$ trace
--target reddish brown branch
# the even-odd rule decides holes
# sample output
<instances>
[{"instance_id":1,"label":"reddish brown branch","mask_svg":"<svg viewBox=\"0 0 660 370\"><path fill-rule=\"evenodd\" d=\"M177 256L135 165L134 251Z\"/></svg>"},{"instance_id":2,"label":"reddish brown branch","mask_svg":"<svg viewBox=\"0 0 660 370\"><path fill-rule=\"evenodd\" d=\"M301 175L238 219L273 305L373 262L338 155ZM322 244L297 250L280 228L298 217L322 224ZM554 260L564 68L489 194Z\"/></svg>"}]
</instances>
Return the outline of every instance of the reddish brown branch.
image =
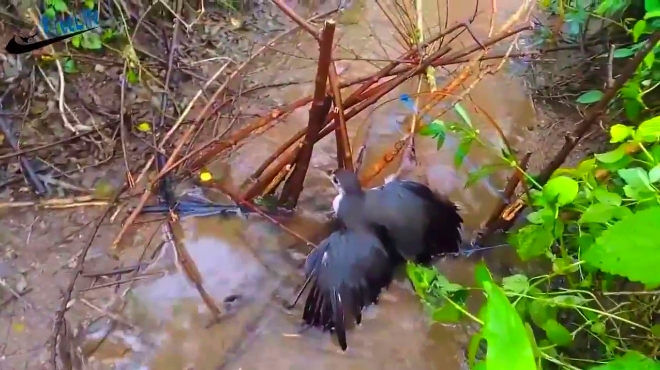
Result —
<instances>
[{"instance_id":1,"label":"reddish brown branch","mask_svg":"<svg viewBox=\"0 0 660 370\"><path fill-rule=\"evenodd\" d=\"M284 107L273 110L270 115L256 120L237 132L228 139L220 142L207 143L203 147L188 155L185 159L194 158L188 167L192 171L199 170L214 157L248 137L254 131L265 126L276 119L282 118L294 110L311 102L313 97L305 97ZM344 88L359 84L363 84L346 99L342 105L345 110L352 107L364 99L363 93L383 78L399 75L411 71L416 66L401 65L401 61L405 61L416 55L419 48L414 48L405 53L396 60L373 75L357 78L339 83L339 88ZM445 48L441 58L430 64L434 67L455 64L463 58L473 52L481 49L481 45L474 45L469 48L457 51L451 55L445 56L451 49ZM529 28L529 26L521 26L512 30L484 41L482 45L487 47L515 34ZM423 48L454 31L465 26L465 21L454 25L443 32L427 40L421 47ZM277 157L267 159L267 163L254 173L256 179ZM290 140L288 147L304 136L304 130L296 134L296 140ZM311 34L316 35L309 24L305 23L304 29ZM483 57L484 60L500 56ZM280 156L287 148L278 151ZM180 164L183 160L179 160L176 165Z\"/></svg>"},{"instance_id":2,"label":"reddish brown branch","mask_svg":"<svg viewBox=\"0 0 660 370\"><path fill-rule=\"evenodd\" d=\"M345 114L345 120L347 121L358 114L406 80L416 74L421 73L434 60L445 54L449 48L444 48L437 51L418 66L405 75L396 77L366 91L362 95L351 103L349 97L345 103L345 108L350 106L353 108ZM255 196L262 194L264 190L283 168L288 164L292 164L295 158L296 150L290 152L266 173L259 175L255 172L253 180L255 184L245 192L244 198L248 200ZM330 114L326 119L325 126L316 139L317 142L335 129L334 114ZM305 134L305 128L297 133L277 151L284 154L289 146L301 139ZM259 168L264 170L270 166L270 163L265 163ZM277 157L270 156L274 161Z\"/></svg>"},{"instance_id":3,"label":"reddish brown branch","mask_svg":"<svg viewBox=\"0 0 660 370\"><path fill-rule=\"evenodd\" d=\"M353 167L352 150L348 133L341 94L335 63L330 63L329 80L335 106L335 135L337 150L337 162L338 168L344 168L353 171Z\"/></svg>"},{"instance_id":4,"label":"reddish brown branch","mask_svg":"<svg viewBox=\"0 0 660 370\"><path fill-rule=\"evenodd\" d=\"M299 196L302 191L304 179L308 169L312 154L314 145L328 115L332 100L326 94L326 88L331 61L335 26L335 22L330 20L325 22L324 28L322 32L320 44L320 53L318 63L313 101L309 111L309 117L306 134L294 168L290 176L284 184L280 198L280 203L288 207L292 208L296 206Z\"/></svg>"},{"instance_id":5,"label":"reddish brown branch","mask_svg":"<svg viewBox=\"0 0 660 370\"><path fill-rule=\"evenodd\" d=\"M242 196L244 199L249 200L264 193L265 189L270 185L282 170L288 165L293 163L301 147L300 145L283 157L274 165L270 166L270 164L264 168L264 172L254 178L250 178L249 183L252 184ZM273 161L277 160L276 156ZM284 148L285 150L289 148Z\"/></svg>"},{"instance_id":6,"label":"reddish brown branch","mask_svg":"<svg viewBox=\"0 0 660 370\"><path fill-rule=\"evenodd\" d=\"M188 167L191 171L197 171L203 167L213 158L220 154L225 150L234 146L239 142L250 136L251 133L267 125L272 122L285 117L295 110L308 104L313 99L310 97L305 97L283 107L273 110L266 116L256 119L234 133L227 139L219 142L213 141L205 144L200 148L191 153L187 156L181 159L181 162L192 158L192 161Z\"/></svg>"}]
</instances>

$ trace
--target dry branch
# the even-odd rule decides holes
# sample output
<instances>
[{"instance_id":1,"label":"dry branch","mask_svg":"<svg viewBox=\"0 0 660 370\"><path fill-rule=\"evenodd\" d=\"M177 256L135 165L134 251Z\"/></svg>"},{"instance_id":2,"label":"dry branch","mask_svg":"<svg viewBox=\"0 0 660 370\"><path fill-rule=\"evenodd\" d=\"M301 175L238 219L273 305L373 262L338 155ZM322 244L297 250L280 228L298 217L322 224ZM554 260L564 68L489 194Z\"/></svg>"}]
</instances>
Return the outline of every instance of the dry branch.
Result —
<instances>
[{"instance_id":1,"label":"dry branch","mask_svg":"<svg viewBox=\"0 0 660 370\"><path fill-rule=\"evenodd\" d=\"M332 62L330 66L329 77L329 81L335 107L334 113L335 115L335 135L337 150L337 164L338 168L344 168L353 171L352 147L351 146L347 128L346 121L338 78L335 64Z\"/></svg>"},{"instance_id":2,"label":"dry branch","mask_svg":"<svg viewBox=\"0 0 660 370\"><path fill-rule=\"evenodd\" d=\"M304 179L306 175L313 151L313 147L328 115L332 100L326 95L326 89L329 71L332 58L332 52L335 28L336 26L334 21L326 21L319 44L320 48L313 101L309 111L309 117L306 134L294 168L290 176L285 183L280 198L280 203L292 208L296 206L298 199L303 187Z\"/></svg>"}]
</instances>

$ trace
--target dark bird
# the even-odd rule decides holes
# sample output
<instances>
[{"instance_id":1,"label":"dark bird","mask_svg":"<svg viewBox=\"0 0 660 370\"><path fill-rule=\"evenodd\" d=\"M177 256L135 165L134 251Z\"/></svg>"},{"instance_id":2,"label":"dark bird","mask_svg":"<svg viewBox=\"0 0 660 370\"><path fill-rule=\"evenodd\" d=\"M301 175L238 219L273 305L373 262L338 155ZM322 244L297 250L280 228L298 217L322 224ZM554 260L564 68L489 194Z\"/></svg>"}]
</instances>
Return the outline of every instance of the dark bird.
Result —
<instances>
[{"instance_id":1,"label":"dark bird","mask_svg":"<svg viewBox=\"0 0 660 370\"><path fill-rule=\"evenodd\" d=\"M392 282L396 268L407 260L428 265L434 257L444 254L458 252L462 240L460 230L463 221L455 204L431 191L426 185L411 181L393 180L380 187L363 190L356 175L348 170L338 170L328 174L340 194L332 201L337 218L343 227L329 236L308 257L305 264L305 272L311 287L305 303L302 320L308 325L334 331L342 350L347 350L346 327L350 320L360 325L362 309L377 302L380 292Z\"/></svg>"}]
</instances>

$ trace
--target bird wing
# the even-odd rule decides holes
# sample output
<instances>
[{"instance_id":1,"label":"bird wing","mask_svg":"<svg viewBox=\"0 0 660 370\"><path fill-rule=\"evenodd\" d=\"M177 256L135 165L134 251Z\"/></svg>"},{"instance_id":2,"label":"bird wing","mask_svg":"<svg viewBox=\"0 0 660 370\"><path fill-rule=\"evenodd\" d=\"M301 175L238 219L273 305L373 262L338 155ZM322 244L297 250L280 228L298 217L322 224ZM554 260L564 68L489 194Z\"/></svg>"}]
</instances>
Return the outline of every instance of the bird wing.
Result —
<instances>
[{"instance_id":1,"label":"bird wing","mask_svg":"<svg viewBox=\"0 0 660 370\"><path fill-rule=\"evenodd\" d=\"M397 180L388 183L379 188L367 191L367 209L369 221L379 224L387 229L387 233L392 241L392 247L404 258L422 263L429 263L432 257L440 254L457 252L461 241L460 229L463 221L459 214L456 206L449 200L436 194L427 186L418 182Z\"/></svg>"},{"instance_id":2,"label":"bird wing","mask_svg":"<svg viewBox=\"0 0 660 370\"><path fill-rule=\"evenodd\" d=\"M376 302L382 288L387 287L392 280L395 267L379 239L373 234L363 231L344 230L333 233L311 252L306 261L305 266L306 275L312 277L310 291L305 302L303 321L308 325L321 327L325 330L334 329L342 350L346 350L346 324L353 319L358 325L361 321L361 312L364 307Z\"/></svg>"},{"instance_id":3,"label":"bird wing","mask_svg":"<svg viewBox=\"0 0 660 370\"><path fill-rule=\"evenodd\" d=\"M426 227L426 221L423 201L399 185L398 181L385 184L381 188L371 189L366 192L366 200L365 211L368 222L379 226L385 230L388 237L385 246L401 257L410 260L414 260L416 255L422 251L424 231Z\"/></svg>"},{"instance_id":4,"label":"bird wing","mask_svg":"<svg viewBox=\"0 0 660 370\"><path fill-rule=\"evenodd\" d=\"M462 239L461 231L463 220L459 213L457 205L445 197L432 191L429 187L423 184L412 181L400 181L401 186L423 200L425 204L424 208L427 215L428 223L424 232L425 246L425 251L416 258L422 262L430 261L431 258L441 254L458 252Z\"/></svg>"}]
</instances>

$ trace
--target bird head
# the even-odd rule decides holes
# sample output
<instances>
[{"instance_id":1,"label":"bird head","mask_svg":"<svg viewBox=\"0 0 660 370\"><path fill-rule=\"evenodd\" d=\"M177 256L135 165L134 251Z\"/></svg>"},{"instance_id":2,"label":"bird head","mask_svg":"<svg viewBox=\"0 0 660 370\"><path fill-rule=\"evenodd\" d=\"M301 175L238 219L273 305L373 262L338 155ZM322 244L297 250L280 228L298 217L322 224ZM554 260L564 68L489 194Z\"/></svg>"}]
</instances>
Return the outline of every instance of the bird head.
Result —
<instances>
[{"instance_id":1,"label":"bird head","mask_svg":"<svg viewBox=\"0 0 660 370\"><path fill-rule=\"evenodd\" d=\"M328 171L324 171L324 174L328 177L335 187L340 194L360 194L363 192L358 176L354 172L344 169L335 169Z\"/></svg>"}]
</instances>

